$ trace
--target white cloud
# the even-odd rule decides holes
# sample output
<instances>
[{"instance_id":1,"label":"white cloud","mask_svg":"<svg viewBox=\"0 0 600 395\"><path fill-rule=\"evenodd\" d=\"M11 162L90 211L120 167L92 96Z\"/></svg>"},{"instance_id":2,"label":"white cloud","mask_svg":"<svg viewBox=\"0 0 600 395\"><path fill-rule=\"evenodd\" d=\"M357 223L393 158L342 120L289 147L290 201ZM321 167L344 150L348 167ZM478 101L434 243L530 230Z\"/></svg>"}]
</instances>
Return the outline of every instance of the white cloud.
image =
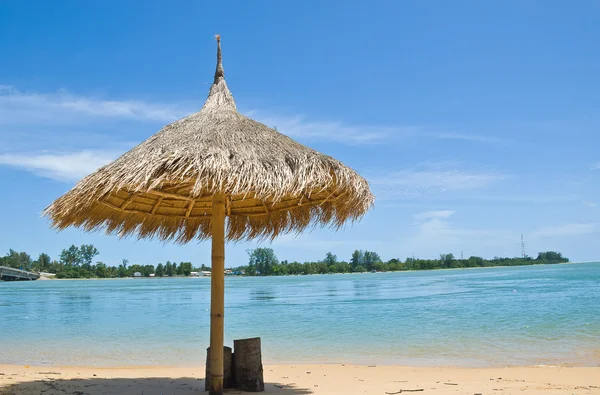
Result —
<instances>
[{"instance_id":1,"label":"white cloud","mask_svg":"<svg viewBox=\"0 0 600 395\"><path fill-rule=\"evenodd\" d=\"M89 174L113 160L119 155L115 152L84 150L84 151L68 153L32 153L10 154L0 154L0 165L5 165L19 168L27 170L37 175L61 181L76 181Z\"/></svg>"},{"instance_id":2,"label":"white cloud","mask_svg":"<svg viewBox=\"0 0 600 395\"><path fill-rule=\"evenodd\" d=\"M459 140L486 143L496 143L502 141L494 137L451 132L437 131L437 127L418 125L385 126L369 125L349 125L336 121L312 121L303 116L284 116L267 114L257 110L253 110L244 113L269 126L276 127L281 132L293 138L308 140L326 140L350 144L378 143L394 139L419 138L428 138L450 140Z\"/></svg>"},{"instance_id":3,"label":"white cloud","mask_svg":"<svg viewBox=\"0 0 600 395\"><path fill-rule=\"evenodd\" d=\"M198 103L198 107L194 108L188 104L176 103L162 104L136 100L108 100L86 96L76 95L63 90L52 93L35 93L23 92L13 87L0 84L0 124L17 125L41 125L90 122L100 119L151 121L166 123L174 121L199 109L202 103ZM350 144L363 144L382 140L392 133L411 133L415 131L410 127L393 129L388 127L365 126L355 127L335 121L311 121L301 116L269 116L257 111L250 111L245 114L254 117L259 121L271 127L276 126L282 133L301 140L327 140Z\"/></svg>"},{"instance_id":4,"label":"white cloud","mask_svg":"<svg viewBox=\"0 0 600 395\"><path fill-rule=\"evenodd\" d=\"M33 93L23 92L5 85L0 85L0 123L8 124L57 123L75 122L89 119L108 118L131 119L141 121L171 122L191 112L181 105L150 103L138 100L110 100L76 95L63 90L52 93Z\"/></svg>"},{"instance_id":5,"label":"white cloud","mask_svg":"<svg viewBox=\"0 0 600 395\"><path fill-rule=\"evenodd\" d=\"M64 90L50 93L25 92L6 85L0 85L0 124L11 125L42 125L46 127L52 124L61 125L69 123L89 123L99 120L128 120L166 123L174 121L198 110L202 103L198 102L193 105L188 102L154 103L133 99L119 100L77 95ZM427 138L461 140L487 143L500 141L492 137L450 132L438 131L436 127L413 125L387 126L373 125L349 125L339 121L313 120L299 115L285 116L259 111L248 111L246 114L269 126L274 127L288 136L301 140L313 140L332 141L347 144L363 144L380 142L401 138Z\"/></svg>"},{"instance_id":6,"label":"white cloud","mask_svg":"<svg viewBox=\"0 0 600 395\"><path fill-rule=\"evenodd\" d=\"M455 211L451 210L436 210L434 211L428 211L417 213L413 215L416 220L418 221L429 220L438 218L448 218L454 214L455 214Z\"/></svg>"},{"instance_id":7,"label":"white cloud","mask_svg":"<svg viewBox=\"0 0 600 395\"><path fill-rule=\"evenodd\" d=\"M452 210L437 210L433 211L428 211L417 213L413 215L416 221L418 228L418 237L432 242L439 241L439 238L453 238L461 236L470 236L483 233L481 230L475 230L463 229L452 226L448 219L453 216L456 212Z\"/></svg>"},{"instance_id":8,"label":"white cloud","mask_svg":"<svg viewBox=\"0 0 600 395\"><path fill-rule=\"evenodd\" d=\"M76 95L63 90L52 93L23 92L11 86L0 85L0 124L18 124L22 125L41 124L46 126L50 123L59 124L78 122L87 122L99 119L115 119L143 121L154 121L164 123L171 122L198 110L203 104L199 102L197 108L181 103L151 103L139 100L108 100L86 96ZM245 114L253 117L271 127L276 126L281 132L294 138L309 140L327 140L352 144L373 142L383 140L391 133L397 132L402 128L396 128L369 126L351 126L335 121L311 121L301 116L270 116L257 111L250 111ZM411 132L412 127L405 127L402 131Z\"/></svg>"},{"instance_id":9,"label":"white cloud","mask_svg":"<svg viewBox=\"0 0 600 395\"><path fill-rule=\"evenodd\" d=\"M412 127L408 127L395 129L387 127L361 126L353 126L345 125L340 122L316 121L310 121L302 116L295 116L287 117L267 115L263 115L258 111L251 111L245 115L251 116L260 122L271 127L276 127L278 131L295 139L312 140L326 140L344 143L360 144L378 142L386 139L394 133L403 132L412 132Z\"/></svg>"},{"instance_id":10,"label":"white cloud","mask_svg":"<svg viewBox=\"0 0 600 395\"><path fill-rule=\"evenodd\" d=\"M541 237L555 237L574 236L588 234L596 232L598 228L596 223L572 223L563 225L544 227L539 229L533 233L534 236Z\"/></svg>"},{"instance_id":11,"label":"white cloud","mask_svg":"<svg viewBox=\"0 0 600 395\"><path fill-rule=\"evenodd\" d=\"M484 249L491 248L497 250L510 244L511 239L504 231L496 229L470 228L458 225L450 219L457 213L452 210L435 210L431 211L420 212L413 214L415 221L412 227L407 227L410 233L398 241L398 245L405 246L406 253L414 253L419 257L435 257L437 254L451 252L459 257L462 248L469 248L465 256L481 254Z\"/></svg>"},{"instance_id":12,"label":"white cloud","mask_svg":"<svg viewBox=\"0 0 600 395\"><path fill-rule=\"evenodd\" d=\"M461 140L473 142L486 143L499 143L504 140L491 136L477 135L461 133L445 132L424 132L420 135L441 139L450 140Z\"/></svg>"},{"instance_id":13,"label":"white cloud","mask_svg":"<svg viewBox=\"0 0 600 395\"><path fill-rule=\"evenodd\" d=\"M345 239L347 238L335 240L330 237L326 239L306 233L301 235L291 234L281 235L272 242L267 241L263 244L269 244L276 247L284 246L288 248L320 250L328 248L354 246L371 246L384 244L383 242L378 240L371 240L365 239L357 240Z\"/></svg>"},{"instance_id":14,"label":"white cloud","mask_svg":"<svg viewBox=\"0 0 600 395\"><path fill-rule=\"evenodd\" d=\"M431 205L433 200L443 204L453 203L468 204L489 204L550 205L554 205L568 203L581 203L581 197L577 195L556 196L548 195L524 195L518 196L498 194L480 193L473 194L467 193L451 197L441 194L427 196L427 199L423 199L424 195L409 195L403 196L399 193L395 194L377 187L373 186L377 200L382 205L389 208L394 207L426 207ZM596 202L584 202L583 204L589 207L596 207Z\"/></svg>"},{"instance_id":15,"label":"white cloud","mask_svg":"<svg viewBox=\"0 0 600 395\"><path fill-rule=\"evenodd\" d=\"M389 199L400 196L411 196L452 191L476 189L485 187L492 183L507 178L504 175L477 171L449 169L445 170L441 169L433 169L429 170L403 170L383 176L368 177L370 182L376 191L376 195L381 199Z\"/></svg>"}]
</instances>

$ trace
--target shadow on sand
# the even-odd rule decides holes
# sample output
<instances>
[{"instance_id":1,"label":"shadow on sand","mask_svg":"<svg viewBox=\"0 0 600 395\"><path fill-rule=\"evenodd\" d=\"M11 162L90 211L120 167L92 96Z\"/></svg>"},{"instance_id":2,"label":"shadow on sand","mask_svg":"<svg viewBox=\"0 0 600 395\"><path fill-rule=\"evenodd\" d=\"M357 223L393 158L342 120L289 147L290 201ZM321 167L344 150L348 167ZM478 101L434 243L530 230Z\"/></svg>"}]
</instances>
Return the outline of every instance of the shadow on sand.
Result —
<instances>
[{"instance_id":1,"label":"shadow on sand","mask_svg":"<svg viewBox=\"0 0 600 395\"><path fill-rule=\"evenodd\" d=\"M4 385L0 387L0 395L84 395L189 395L208 394L204 389L204 379L188 378L166 378L156 377L134 378L95 378L71 379L50 378L12 384L4 382ZM296 387L294 383L265 383L265 393L273 394L292 395L311 394L312 390ZM226 389L225 394L245 394L247 393L234 389Z\"/></svg>"}]
</instances>

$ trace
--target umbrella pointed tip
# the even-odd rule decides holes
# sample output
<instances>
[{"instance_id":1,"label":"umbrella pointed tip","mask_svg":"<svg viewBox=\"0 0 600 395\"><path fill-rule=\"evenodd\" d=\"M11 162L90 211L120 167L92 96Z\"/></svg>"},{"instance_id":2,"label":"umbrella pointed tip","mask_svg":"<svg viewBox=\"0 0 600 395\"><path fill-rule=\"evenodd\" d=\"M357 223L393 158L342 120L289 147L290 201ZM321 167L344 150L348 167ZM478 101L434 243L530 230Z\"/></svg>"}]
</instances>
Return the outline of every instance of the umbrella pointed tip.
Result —
<instances>
[{"instance_id":1,"label":"umbrella pointed tip","mask_svg":"<svg viewBox=\"0 0 600 395\"><path fill-rule=\"evenodd\" d=\"M216 84L222 78L224 78L224 72L222 64L221 45L220 46L221 39L221 35L217 34L216 33L215 38L217 42L217 64L214 79L214 83Z\"/></svg>"}]
</instances>

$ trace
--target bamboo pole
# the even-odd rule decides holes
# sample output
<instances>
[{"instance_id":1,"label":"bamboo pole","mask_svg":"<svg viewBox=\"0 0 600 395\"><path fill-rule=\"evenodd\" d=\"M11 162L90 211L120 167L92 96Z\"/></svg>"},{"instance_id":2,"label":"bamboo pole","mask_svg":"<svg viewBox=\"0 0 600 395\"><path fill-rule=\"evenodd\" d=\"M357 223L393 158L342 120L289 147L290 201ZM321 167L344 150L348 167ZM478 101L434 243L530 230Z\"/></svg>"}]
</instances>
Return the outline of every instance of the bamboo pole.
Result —
<instances>
[{"instance_id":1,"label":"bamboo pole","mask_svg":"<svg viewBox=\"0 0 600 395\"><path fill-rule=\"evenodd\" d=\"M213 197L212 214L212 253L211 276L211 314L210 337L210 382L209 395L223 395L223 390L224 367L223 361L224 321L224 261L225 257L224 248L225 224L225 195L216 193Z\"/></svg>"}]
</instances>

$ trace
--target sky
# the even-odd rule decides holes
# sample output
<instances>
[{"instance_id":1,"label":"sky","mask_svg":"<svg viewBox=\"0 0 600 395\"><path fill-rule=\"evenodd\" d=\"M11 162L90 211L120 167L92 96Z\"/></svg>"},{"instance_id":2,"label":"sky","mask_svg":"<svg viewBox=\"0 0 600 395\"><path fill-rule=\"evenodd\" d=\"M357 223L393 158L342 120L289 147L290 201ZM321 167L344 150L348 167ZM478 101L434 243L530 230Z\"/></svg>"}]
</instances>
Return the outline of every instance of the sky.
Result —
<instances>
[{"instance_id":1,"label":"sky","mask_svg":"<svg viewBox=\"0 0 600 395\"><path fill-rule=\"evenodd\" d=\"M284 235L272 242L235 242L226 245L227 267L247 264L247 249L271 246L280 260L321 260L329 250L346 261L355 249L376 251L385 259L410 257L435 258L444 253L467 256L520 256L522 233L527 254L536 256L538 251L557 250L575 261L600 261L600 134L600 53L596 48L600 37L600 1L533 1L298 1L210 2L186 1L104 2L1 0L0 4L0 255L12 248L36 256L43 251L55 258L71 244L94 244L100 252L98 259L113 266L125 258L132 263L154 264L167 261L192 261L195 265L210 264L210 242L194 242L184 245L111 236L74 229L55 232L40 212L79 180L151 136L165 125L202 108L214 75L216 46L214 35L221 34L225 77L241 112L305 144L342 161L367 179L376 198L375 206L360 222L337 231L318 229L298 235Z\"/></svg>"}]
</instances>

